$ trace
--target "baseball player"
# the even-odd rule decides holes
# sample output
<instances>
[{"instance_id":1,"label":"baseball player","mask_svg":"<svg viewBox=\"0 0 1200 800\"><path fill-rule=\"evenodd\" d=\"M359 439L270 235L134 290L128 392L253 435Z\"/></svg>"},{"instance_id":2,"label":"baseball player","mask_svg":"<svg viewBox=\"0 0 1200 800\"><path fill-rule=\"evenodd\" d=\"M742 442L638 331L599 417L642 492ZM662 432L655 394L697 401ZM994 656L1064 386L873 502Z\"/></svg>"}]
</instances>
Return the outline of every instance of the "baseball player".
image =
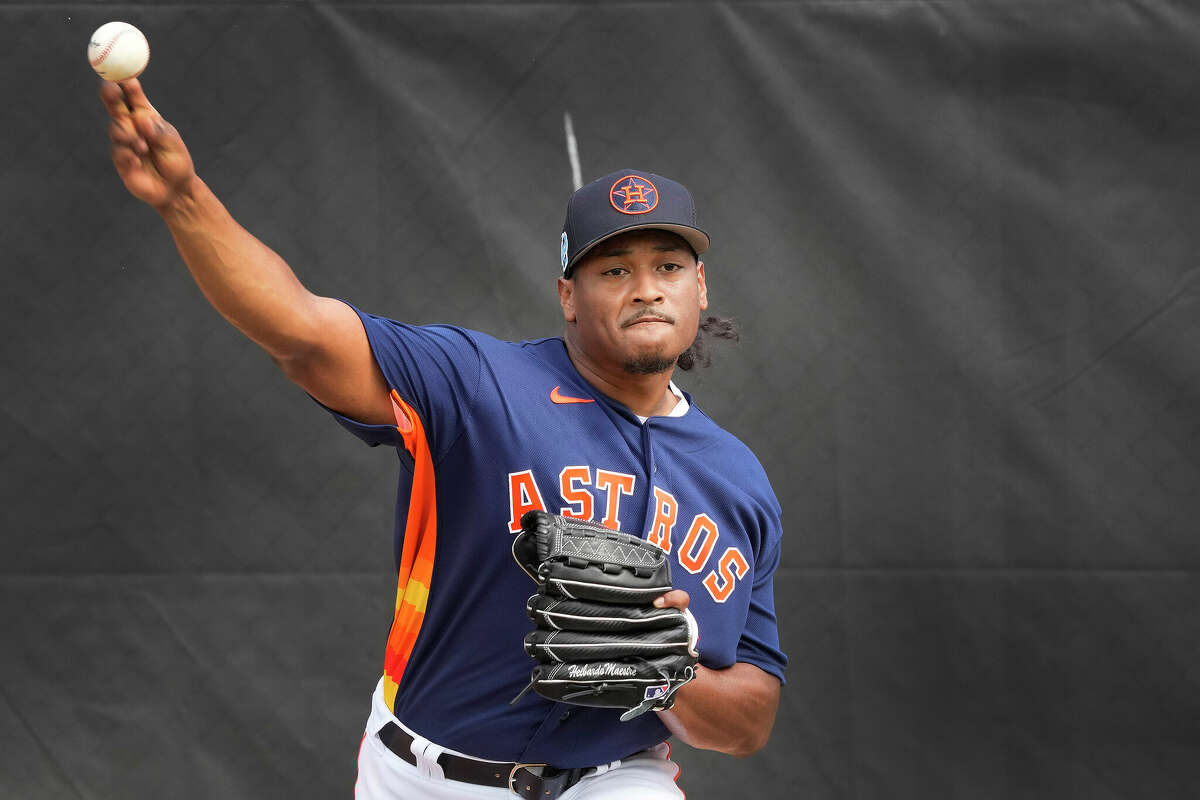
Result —
<instances>
[{"instance_id":1,"label":"baseball player","mask_svg":"<svg viewBox=\"0 0 1200 800\"><path fill-rule=\"evenodd\" d=\"M358 758L357 798L497 798L681 798L667 742L672 735L693 746L745 757L763 746L773 725L786 658L779 648L771 582L780 556L780 507L759 463L745 446L706 416L671 380L681 354L690 360L708 300L701 254L710 246L684 186L640 170L621 170L579 189L568 201L557 285L564 323L563 336L511 343L453 325L409 326L306 291L283 260L239 225L198 176L179 134L152 108L137 79L100 85L111 120L112 160L127 189L160 213L199 288L222 315L265 350L287 375L365 443L395 447L401 468L395 535L397 582L395 613ZM532 627L525 604L534 586L513 560L513 540L535 511L645 538L667 556L673 585L654 605L691 612L699 631L699 665L667 694L645 693L651 711L622 722L622 709L546 699L542 687L510 703L530 681L531 661L521 643Z\"/></svg>"}]
</instances>

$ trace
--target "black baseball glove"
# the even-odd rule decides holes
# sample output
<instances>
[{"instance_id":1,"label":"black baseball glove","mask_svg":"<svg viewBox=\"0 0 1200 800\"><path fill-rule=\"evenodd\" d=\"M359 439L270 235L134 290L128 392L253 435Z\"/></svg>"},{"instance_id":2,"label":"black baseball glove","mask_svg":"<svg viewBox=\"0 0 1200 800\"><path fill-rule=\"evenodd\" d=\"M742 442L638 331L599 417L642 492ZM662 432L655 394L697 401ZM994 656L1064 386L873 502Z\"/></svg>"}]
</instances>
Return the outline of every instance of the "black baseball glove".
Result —
<instances>
[{"instance_id":1,"label":"black baseball glove","mask_svg":"<svg viewBox=\"0 0 1200 800\"><path fill-rule=\"evenodd\" d=\"M538 584L538 593L529 598L526 611L538 627L524 638L525 651L538 661L528 686L513 700L514 704L531 689L547 699L580 705L625 708L620 720L627 721L651 709L671 708L675 692L696 675L698 627L688 610L653 607L653 600L671 589L670 565L665 552L647 541L591 522L531 510L521 518L522 530L513 541L512 550L517 563Z\"/></svg>"}]
</instances>

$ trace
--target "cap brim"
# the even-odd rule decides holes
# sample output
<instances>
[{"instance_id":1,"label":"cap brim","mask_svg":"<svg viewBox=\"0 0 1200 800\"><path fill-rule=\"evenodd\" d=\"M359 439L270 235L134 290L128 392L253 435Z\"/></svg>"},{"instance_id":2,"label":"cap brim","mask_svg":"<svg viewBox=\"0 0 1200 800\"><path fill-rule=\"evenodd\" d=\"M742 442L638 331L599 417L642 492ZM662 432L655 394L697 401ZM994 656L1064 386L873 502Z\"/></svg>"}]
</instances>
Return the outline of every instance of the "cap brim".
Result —
<instances>
[{"instance_id":1,"label":"cap brim","mask_svg":"<svg viewBox=\"0 0 1200 800\"><path fill-rule=\"evenodd\" d=\"M685 239L697 255L706 251L710 245L710 239L706 233L697 228L678 224L666 223L645 222L631 225L618 229L587 243L563 269L564 273L574 267L592 248L605 241L619 235L637 230L655 229L664 230L675 233Z\"/></svg>"}]
</instances>

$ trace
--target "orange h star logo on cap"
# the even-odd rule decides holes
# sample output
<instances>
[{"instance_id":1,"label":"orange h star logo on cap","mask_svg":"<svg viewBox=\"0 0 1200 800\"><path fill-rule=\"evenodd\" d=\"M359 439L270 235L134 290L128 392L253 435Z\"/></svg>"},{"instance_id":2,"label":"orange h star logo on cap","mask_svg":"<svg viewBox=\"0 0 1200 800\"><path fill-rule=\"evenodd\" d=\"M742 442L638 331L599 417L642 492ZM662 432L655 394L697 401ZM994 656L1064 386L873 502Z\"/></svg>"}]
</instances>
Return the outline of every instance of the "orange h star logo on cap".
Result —
<instances>
[{"instance_id":1,"label":"orange h star logo on cap","mask_svg":"<svg viewBox=\"0 0 1200 800\"><path fill-rule=\"evenodd\" d=\"M610 189L610 202L614 209L622 213L634 215L647 213L655 208L658 204L659 197L657 188L648 179L635 175L627 175L614 183Z\"/></svg>"},{"instance_id":2,"label":"orange h star logo on cap","mask_svg":"<svg viewBox=\"0 0 1200 800\"><path fill-rule=\"evenodd\" d=\"M649 202L645 195L645 190L643 186L638 185L631 183L617 192L624 195L624 205L627 209L631 204L638 202L643 203Z\"/></svg>"}]
</instances>

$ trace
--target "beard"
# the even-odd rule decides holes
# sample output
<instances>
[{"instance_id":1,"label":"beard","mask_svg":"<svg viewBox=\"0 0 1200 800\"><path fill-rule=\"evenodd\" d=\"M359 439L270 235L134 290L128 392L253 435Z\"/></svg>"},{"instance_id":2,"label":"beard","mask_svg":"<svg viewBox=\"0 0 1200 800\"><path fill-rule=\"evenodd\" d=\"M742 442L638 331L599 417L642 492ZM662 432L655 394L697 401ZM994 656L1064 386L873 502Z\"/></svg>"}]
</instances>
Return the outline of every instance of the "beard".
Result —
<instances>
[{"instance_id":1,"label":"beard","mask_svg":"<svg viewBox=\"0 0 1200 800\"><path fill-rule=\"evenodd\" d=\"M651 375L666 372L675 366L679 356L669 357L658 354L647 354L628 359L622 364L626 373L636 375Z\"/></svg>"}]
</instances>

